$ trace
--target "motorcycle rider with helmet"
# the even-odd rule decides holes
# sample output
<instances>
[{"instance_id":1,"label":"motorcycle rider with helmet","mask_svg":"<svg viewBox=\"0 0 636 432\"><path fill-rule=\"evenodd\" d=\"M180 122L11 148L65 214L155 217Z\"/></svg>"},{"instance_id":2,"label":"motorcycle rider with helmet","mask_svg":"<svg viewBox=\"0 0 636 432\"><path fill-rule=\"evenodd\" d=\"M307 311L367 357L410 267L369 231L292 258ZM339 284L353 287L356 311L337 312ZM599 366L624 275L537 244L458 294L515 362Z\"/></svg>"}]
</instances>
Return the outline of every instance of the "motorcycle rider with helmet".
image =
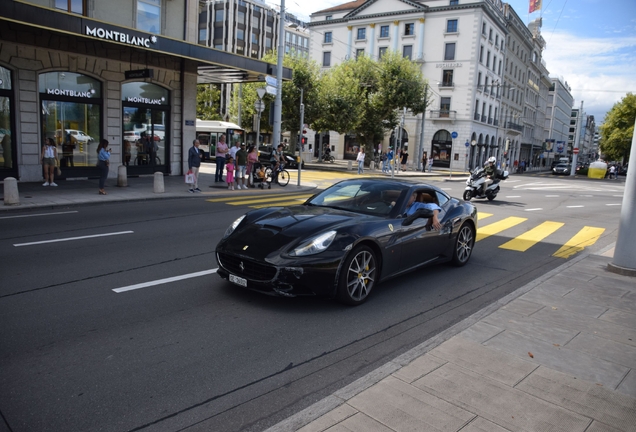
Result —
<instances>
[{"instance_id":1,"label":"motorcycle rider with helmet","mask_svg":"<svg viewBox=\"0 0 636 432\"><path fill-rule=\"evenodd\" d=\"M495 167L496 158L493 156L491 156L484 165L484 170L486 178L482 186L482 190L480 194L482 196L484 196L489 185L493 183L494 179L493 179L496 173L496 165Z\"/></svg>"}]
</instances>

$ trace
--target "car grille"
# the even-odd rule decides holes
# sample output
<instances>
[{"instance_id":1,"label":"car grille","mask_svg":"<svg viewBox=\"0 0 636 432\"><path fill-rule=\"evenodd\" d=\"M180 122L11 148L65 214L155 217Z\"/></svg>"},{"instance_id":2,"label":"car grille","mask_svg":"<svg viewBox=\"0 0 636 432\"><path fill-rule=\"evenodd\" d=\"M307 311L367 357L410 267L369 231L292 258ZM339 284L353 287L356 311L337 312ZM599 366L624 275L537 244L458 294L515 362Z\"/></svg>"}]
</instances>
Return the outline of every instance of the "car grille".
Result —
<instances>
[{"instance_id":1,"label":"car grille","mask_svg":"<svg viewBox=\"0 0 636 432\"><path fill-rule=\"evenodd\" d=\"M238 276L246 278L251 280L264 282L271 281L275 277L277 270L275 267L259 263L248 259L244 259L236 256L225 254L218 254L218 261L221 266L228 271Z\"/></svg>"}]
</instances>

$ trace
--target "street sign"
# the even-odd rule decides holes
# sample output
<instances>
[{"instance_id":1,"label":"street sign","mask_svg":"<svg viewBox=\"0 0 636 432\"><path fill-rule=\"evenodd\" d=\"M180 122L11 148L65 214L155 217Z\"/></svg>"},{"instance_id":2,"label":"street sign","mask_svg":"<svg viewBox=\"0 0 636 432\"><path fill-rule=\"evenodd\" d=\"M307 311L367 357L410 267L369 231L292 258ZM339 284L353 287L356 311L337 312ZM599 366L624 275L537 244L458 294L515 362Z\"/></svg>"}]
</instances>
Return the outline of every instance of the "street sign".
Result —
<instances>
[{"instance_id":1,"label":"street sign","mask_svg":"<svg viewBox=\"0 0 636 432\"><path fill-rule=\"evenodd\" d=\"M254 106L257 112L260 113L264 111L265 107L265 103L261 100L260 99L256 101L255 100Z\"/></svg>"},{"instance_id":2,"label":"street sign","mask_svg":"<svg viewBox=\"0 0 636 432\"><path fill-rule=\"evenodd\" d=\"M451 135L452 138L455 139L458 137L458 133L456 132L452 132Z\"/></svg>"},{"instance_id":3,"label":"street sign","mask_svg":"<svg viewBox=\"0 0 636 432\"><path fill-rule=\"evenodd\" d=\"M269 85L267 86L266 87L266 91L268 94L275 95L277 94L277 88Z\"/></svg>"},{"instance_id":4,"label":"street sign","mask_svg":"<svg viewBox=\"0 0 636 432\"><path fill-rule=\"evenodd\" d=\"M578 154L579 152L579 148L575 148L572 150L574 154Z\"/></svg>"},{"instance_id":5,"label":"street sign","mask_svg":"<svg viewBox=\"0 0 636 432\"><path fill-rule=\"evenodd\" d=\"M465 147L469 147L470 145L470 144L467 140L465 143Z\"/></svg>"},{"instance_id":6,"label":"street sign","mask_svg":"<svg viewBox=\"0 0 636 432\"><path fill-rule=\"evenodd\" d=\"M265 79L267 85L276 87L278 86L278 82L276 78L270 76L266 76Z\"/></svg>"},{"instance_id":7,"label":"street sign","mask_svg":"<svg viewBox=\"0 0 636 432\"><path fill-rule=\"evenodd\" d=\"M262 87L256 89L257 93L259 99L262 99L266 93L266 89Z\"/></svg>"}]
</instances>

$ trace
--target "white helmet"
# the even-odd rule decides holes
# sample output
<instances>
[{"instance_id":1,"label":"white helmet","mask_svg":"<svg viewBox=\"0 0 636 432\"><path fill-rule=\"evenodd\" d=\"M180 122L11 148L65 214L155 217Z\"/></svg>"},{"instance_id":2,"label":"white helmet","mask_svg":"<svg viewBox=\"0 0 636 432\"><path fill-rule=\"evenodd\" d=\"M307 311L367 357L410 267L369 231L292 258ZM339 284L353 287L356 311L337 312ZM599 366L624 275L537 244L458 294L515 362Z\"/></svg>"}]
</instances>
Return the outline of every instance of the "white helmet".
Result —
<instances>
[{"instance_id":1,"label":"white helmet","mask_svg":"<svg viewBox=\"0 0 636 432\"><path fill-rule=\"evenodd\" d=\"M496 158L493 156L491 156L487 161L489 163L493 163L493 165L496 161Z\"/></svg>"}]
</instances>

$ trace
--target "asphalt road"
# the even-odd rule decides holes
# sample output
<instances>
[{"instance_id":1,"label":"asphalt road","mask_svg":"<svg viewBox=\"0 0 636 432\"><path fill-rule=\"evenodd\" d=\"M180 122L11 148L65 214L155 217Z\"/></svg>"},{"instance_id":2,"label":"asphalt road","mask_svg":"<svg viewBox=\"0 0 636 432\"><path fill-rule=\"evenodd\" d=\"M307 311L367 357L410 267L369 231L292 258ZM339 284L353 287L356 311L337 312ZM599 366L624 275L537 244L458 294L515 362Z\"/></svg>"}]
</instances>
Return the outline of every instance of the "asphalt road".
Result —
<instances>
[{"instance_id":1,"label":"asphalt road","mask_svg":"<svg viewBox=\"0 0 636 432\"><path fill-rule=\"evenodd\" d=\"M260 431L303 409L564 262L553 254L586 226L604 229L598 240L588 247L601 248L615 241L623 186L565 178L518 176L506 181L496 202L475 201L482 216L480 228L510 218L525 219L502 232L487 236L478 242L470 264L459 269L446 265L428 268L380 285L366 304L352 309L329 300L308 298L289 299L268 297L232 286L215 275L214 246L231 221L247 210L245 206L206 201L202 198L74 207L0 220L0 415L0 430L17 431ZM555 232L523 251L500 247L549 221L562 224ZM462 183L439 183L454 196L461 196Z\"/></svg>"}]
</instances>

